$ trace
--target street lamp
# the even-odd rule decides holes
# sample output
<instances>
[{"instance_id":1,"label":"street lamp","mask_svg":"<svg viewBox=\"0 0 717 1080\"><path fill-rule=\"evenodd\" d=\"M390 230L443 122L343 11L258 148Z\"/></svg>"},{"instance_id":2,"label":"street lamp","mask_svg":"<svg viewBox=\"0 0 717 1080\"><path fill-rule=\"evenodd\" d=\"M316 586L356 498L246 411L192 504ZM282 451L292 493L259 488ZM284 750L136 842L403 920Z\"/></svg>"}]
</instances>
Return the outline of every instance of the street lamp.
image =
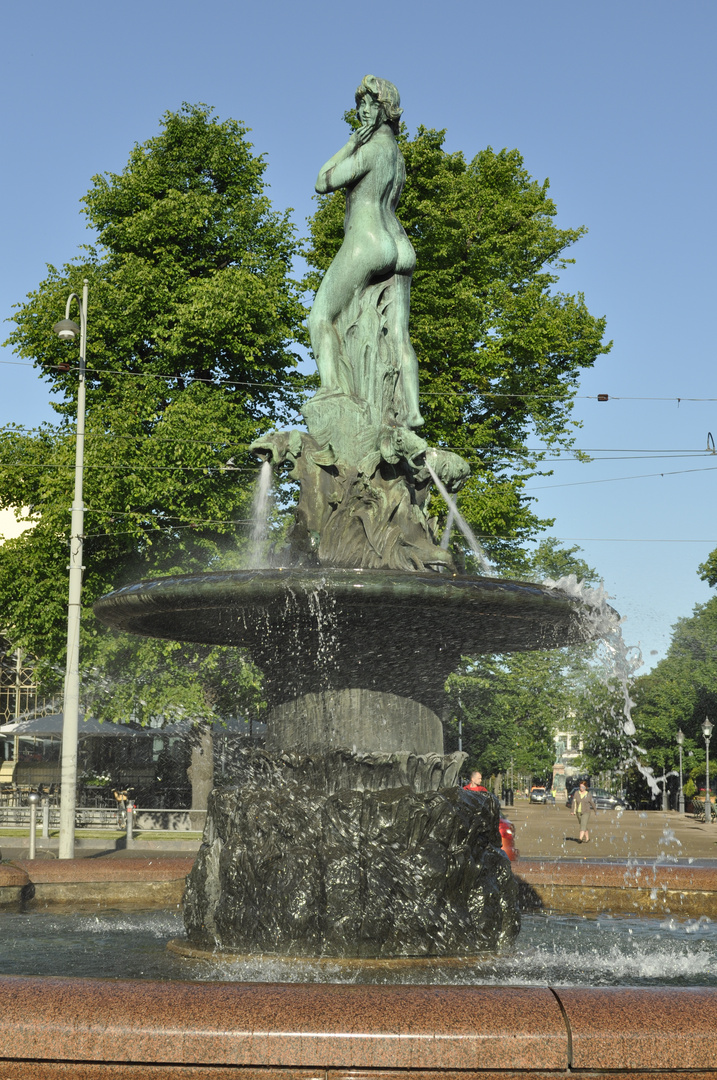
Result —
<instances>
[{"instance_id":1,"label":"street lamp","mask_svg":"<svg viewBox=\"0 0 717 1080\"><path fill-rule=\"evenodd\" d=\"M711 823L711 803L710 790L709 767L709 746L711 735L713 730L713 726L708 717L704 719L702 726L702 732L705 740L706 748L706 787L705 810L705 823Z\"/></svg>"},{"instance_id":2,"label":"street lamp","mask_svg":"<svg viewBox=\"0 0 717 1080\"><path fill-rule=\"evenodd\" d=\"M675 738L679 748L679 771L680 775L679 784L678 809L680 814L685 814L685 804L683 788L683 755L684 735L680 728Z\"/></svg>"},{"instance_id":3,"label":"street lamp","mask_svg":"<svg viewBox=\"0 0 717 1080\"><path fill-rule=\"evenodd\" d=\"M74 292L67 298L65 319L55 324L53 329L63 341L73 341L79 336L80 343L76 439L74 496L71 511L71 521L66 670L64 688L61 771L59 859L74 858L79 710L79 641L83 563L83 522L84 518L83 487L85 416L85 389L88 283L85 278L81 298ZM68 317L73 299L78 303L80 322L79 326Z\"/></svg>"}]
</instances>

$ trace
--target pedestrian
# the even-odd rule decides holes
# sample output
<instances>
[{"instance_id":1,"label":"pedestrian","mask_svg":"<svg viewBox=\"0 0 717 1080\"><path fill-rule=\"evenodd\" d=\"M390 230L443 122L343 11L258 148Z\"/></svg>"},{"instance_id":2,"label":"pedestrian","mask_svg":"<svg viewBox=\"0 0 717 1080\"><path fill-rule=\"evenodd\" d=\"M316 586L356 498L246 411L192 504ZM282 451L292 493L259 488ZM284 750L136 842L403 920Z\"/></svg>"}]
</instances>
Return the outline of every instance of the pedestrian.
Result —
<instances>
[{"instance_id":1,"label":"pedestrian","mask_svg":"<svg viewBox=\"0 0 717 1080\"><path fill-rule=\"evenodd\" d=\"M482 784L482 775L479 770L475 770L471 773L470 782L464 786L464 790L484 792L488 794L488 789Z\"/></svg>"},{"instance_id":2,"label":"pedestrian","mask_svg":"<svg viewBox=\"0 0 717 1080\"><path fill-rule=\"evenodd\" d=\"M597 814L597 808L592 796L589 792L585 781L580 781L578 790L574 792L571 802L571 812L577 819L579 830L580 830L578 843L589 842L589 836L588 832L591 813Z\"/></svg>"},{"instance_id":3,"label":"pedestrian","mask_svg":"<svg viewBox=\"0 0 717 1080\"><path fill-rule=\"evenodd\" d=\"M117 822L117 826L124 827L126 820L126 809L128 798L128 793L129 789L124 789L120 783L113 790L113 795L116 802Z\"/></svg>"}]
</instances>

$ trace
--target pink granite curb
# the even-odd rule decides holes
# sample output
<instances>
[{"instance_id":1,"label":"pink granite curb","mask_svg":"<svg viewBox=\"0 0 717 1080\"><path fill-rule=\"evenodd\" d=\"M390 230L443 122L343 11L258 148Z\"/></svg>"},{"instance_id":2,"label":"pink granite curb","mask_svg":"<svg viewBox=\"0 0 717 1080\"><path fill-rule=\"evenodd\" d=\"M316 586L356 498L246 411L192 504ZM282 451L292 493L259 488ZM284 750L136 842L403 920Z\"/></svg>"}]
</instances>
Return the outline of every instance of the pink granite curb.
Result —
<instances>
[{"instance_id":1,"label":"pink granite curb","mask_svg":"<svg viewBox=\"0 0 717 1080\"><path fill-rule=\"evenodd\" d=\"M218 1069L248 1070L269 1080L335 1080L412 1072L418 1076L477 1073L563 1075L570 1070L616 1072L631 1070L717 1073L717 989L563 989L508 987L390 986L188 983L164 983L0 976L0 1077L24 1075L7 1071L24 1063L29 1077L36 1066L91 1063L111 1069L162 1066L167 1077L224 1076ZM86 1076L126 1076L124 1072L96 1071Z\"/></svg>"},{"instance_id":2,"label":"pink granite curb","mask_svg":"<svg viewBox=\"0 0 717 1080\"><path fill-rule=\"evenodd\" d=\"M167 881L185 878L193 866L195 856L183 857L165 857L155 858L147 857L112 859L100 859L84 858L61 860L50 860L40 859L32 860L18 859L11 864L28 875L33 884L91 882L96 883L150 881Z\"/></svg>"},{"instance_id":3,"label":"pink granite curb","mask_svg":"<svg viewBox=\"0 0 717 1080\"><path fill-rule=\"evenodd\" d=\"M524 887L521 899L526 910L541 908L561 913L593 915L606 911L616 915L675 915L682 918L717 917L717 867L694 867L683 865L652 865L616 863L564 862L557 860L521 860L513 864L513 872Z\"/></svg>"}]
</instances>

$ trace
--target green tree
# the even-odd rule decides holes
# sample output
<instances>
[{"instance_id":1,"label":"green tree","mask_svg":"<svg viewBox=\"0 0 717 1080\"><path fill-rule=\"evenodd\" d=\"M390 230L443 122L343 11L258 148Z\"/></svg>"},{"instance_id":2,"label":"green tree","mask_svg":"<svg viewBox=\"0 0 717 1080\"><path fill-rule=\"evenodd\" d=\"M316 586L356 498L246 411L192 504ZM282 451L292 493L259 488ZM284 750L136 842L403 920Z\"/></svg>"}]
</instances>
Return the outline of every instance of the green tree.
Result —
<instances>
[{"instance_id":1,"label":"green tree","mask_svg":"<svg viewBox=\"0 0 717 1080\"><path fill-rule=\"evenodd\" d=\"M646 761L654 767L672 769L677 768L679 755L675 741L676 732L681 729L685 736L684 752L686 764L690 771L697 767L696 778L705 759L705 747L701 727L705 717L717 718L717 596L704 604L696 605L691 616L678 620L674 628L671 643L664 659L651 671L637 680L635 691L636 707L633 714L637 730L636 741L644 748Z\"/></svg>"},{"instance_id":2,"label":"green tree","mask_svg":"<svg viewBox=\"0 0 717 1080\"><path fill-rule=\"evenodd\" d=\"M698 567L698 572L701 579L707 581L709 585L713 587L717 585L717 548L708 556L706 561Z\"/></svg>"},{"instance_id":3,"label":"green tree","mask_svg":"<svg viewBox=\"0 0 717 1080\"><path fill-rule=\"evenodd\" d=\"M550 776L555 758L554 731L573 710L574 700L569 675L571 660L566 649L464 659L460 669L449 677L447 688L455 715L447 726L447 750L457 749L457 718L463 719L463 747L486 775L505 772L512 761L517 771L542 778Z\"/></svg>"},{"instance_id":4,"label":"green tree","mask_svg":"<svg viewBox=\"0 0 717 1080\"><path fill-rule=\"evenodd\" d=\"M256 468L246 446L279 415L291 417L304 381L297 373L292 343L301 337L304 310L289 269L299 247L287 214L274 211L265 192L263 158L254 154L243 125L214 118L209 108L188 105L164 115L159 134L133 149L123 173L97 176L82 202L97 242L60 270L50 267L46 278L18 309L9 342L21 356L34 359L58 397L59 422L31 432L10 426L0 434L0 506L28 507L36 527L0 548L0 598L12 640L43 659L47 682L59 682L64 661L67 546L74 452L77 364L51 330L70 291L80 292L83 277L90 282L85 491L85 575L82 655L87 672L112 671L115 658L129 659L93 619L89 605L106 590L139 577L220 566L237 558ZM191 663L177 663L178 650L158 644L135 648L137 663L170 671L188 706L200 709L188 672L201 671L205 706L221 701L226 680L246 690L254 680L229 669L212 650L193 650ZM107 686L103 698L129 708L124 686L113 695Z\"/></svg>"},{"instance_id":5,"label":"green tree","mask_svg":"<svg viewBox=\"0 0 717 1080\"><path fill-rule=\"evenodd\" d=\"M452 714L446 726L446 743L449 750L457 749L459 717L462 721L463 747L485 774L506 772L512 760L516 770L542 778L550 776L555 758L554 734L557 728L576 713L579 698L590 672L594 645L588 644L556 650L463 658L460 668L449 678L447 687ZM562 549L554 538L546 538L536 548L529 562L529 569L534 579L557 578L572 574L589 584L596 580L596 572L580 558L578 546Z\"/></svg>"},{"instance_id":6,"label":"green tree","mask_svg":"<svg viewBox=\"0 0 717 1080\"><path fill-rule=\"evenodd\" d=\"M603 343L605 321L589 314L582 295L572 296L555 290L560 271L570 262L565 253L586 230L557 228L547 180L541 184L531 178L518 151L484 149L472 159L444 150L444 132L419 128L413 139L403 130L400 140L408 176L398 215L416 249L417 267L412 288L410 333L419 359L424 435L431 444L455 449L472 464L472 476L461 496L461 510L494 558L507 568L523 565L520 543L553 522L536 517L524 489L545 456L527 446L541 441L547 448L571 447L575 426L571 413L579 374L611 347ZM307 256L313 269L306 278L307 287L315 290L342 241L345 196L339 192L318 198L318 209L310 221L311 243Z\"/></svg>"},{"instance_id":7,"label":"green tree","mask_svg":"<svg viewBox=\"0 0 717 1080\"><path fill-rule=\"evenodd\" d=\"M622 682L615 674L603 671L599 663L586 665L581 672L574 688L573 711L573 726L581 737L582 743L580 766L585 773L592 775L606 771L614 773L623 773L635 756L634 740L625 733L625 692Z\"/></svg>"}]
</instances>

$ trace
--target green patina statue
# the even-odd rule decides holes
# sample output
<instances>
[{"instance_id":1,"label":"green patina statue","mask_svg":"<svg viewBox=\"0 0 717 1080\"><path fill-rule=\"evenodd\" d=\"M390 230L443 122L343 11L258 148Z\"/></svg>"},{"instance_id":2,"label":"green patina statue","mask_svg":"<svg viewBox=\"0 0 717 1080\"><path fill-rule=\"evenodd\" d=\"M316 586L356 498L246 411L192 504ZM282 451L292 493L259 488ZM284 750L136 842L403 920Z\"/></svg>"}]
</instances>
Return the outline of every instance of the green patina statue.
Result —
<instances>
[{"instance_id":1,"label":"green patina statue","mask_svg":"<svg viewBox=\"0 0 717 1080\"><path fill-rule=\"evenodd\" d=\"M435 522L427 513L431 474L426 461L451 493L459 490L469 473L468 463L454 454L430 447L415 431L424 423L419 410L418 362L409 337L410 289L416 253L395 214L405 180L405 166L396 138L401 110L399 93L393 83L367 74L355 94L360 125L345 145L321 169L315 188L320 194L346 189L345 240L321 282L309 319L309 332L322 386L303 408L308 432L271 433L254 443L253 450L279 464L288 463L302 488L290 541L292 559L309 565L379 567L409 570L454 569L450 554L436 543Z\"/></svg>"},{"instance_id":2,"label":"green patina statue","mask_svg":"<svg viewBox=\"0 0 717 1080\"><path fill-rule=\"evenodd\" d=\"M405 182L405 166L396 138L401 110L398 90L388 81L366 75L356 93L357 114L362 124L346 143L321 169L315 188L320 195L346 187L345 240L322 281L309 318L310 337L323 388L316 398L338 391L360 398L408 429L423 425L418 402L418 362L409 337L410 282L416 265L415 252L395 213ZM376 321L381 322L381 350L376 353Z\"/></svg>"}]
</instances>

